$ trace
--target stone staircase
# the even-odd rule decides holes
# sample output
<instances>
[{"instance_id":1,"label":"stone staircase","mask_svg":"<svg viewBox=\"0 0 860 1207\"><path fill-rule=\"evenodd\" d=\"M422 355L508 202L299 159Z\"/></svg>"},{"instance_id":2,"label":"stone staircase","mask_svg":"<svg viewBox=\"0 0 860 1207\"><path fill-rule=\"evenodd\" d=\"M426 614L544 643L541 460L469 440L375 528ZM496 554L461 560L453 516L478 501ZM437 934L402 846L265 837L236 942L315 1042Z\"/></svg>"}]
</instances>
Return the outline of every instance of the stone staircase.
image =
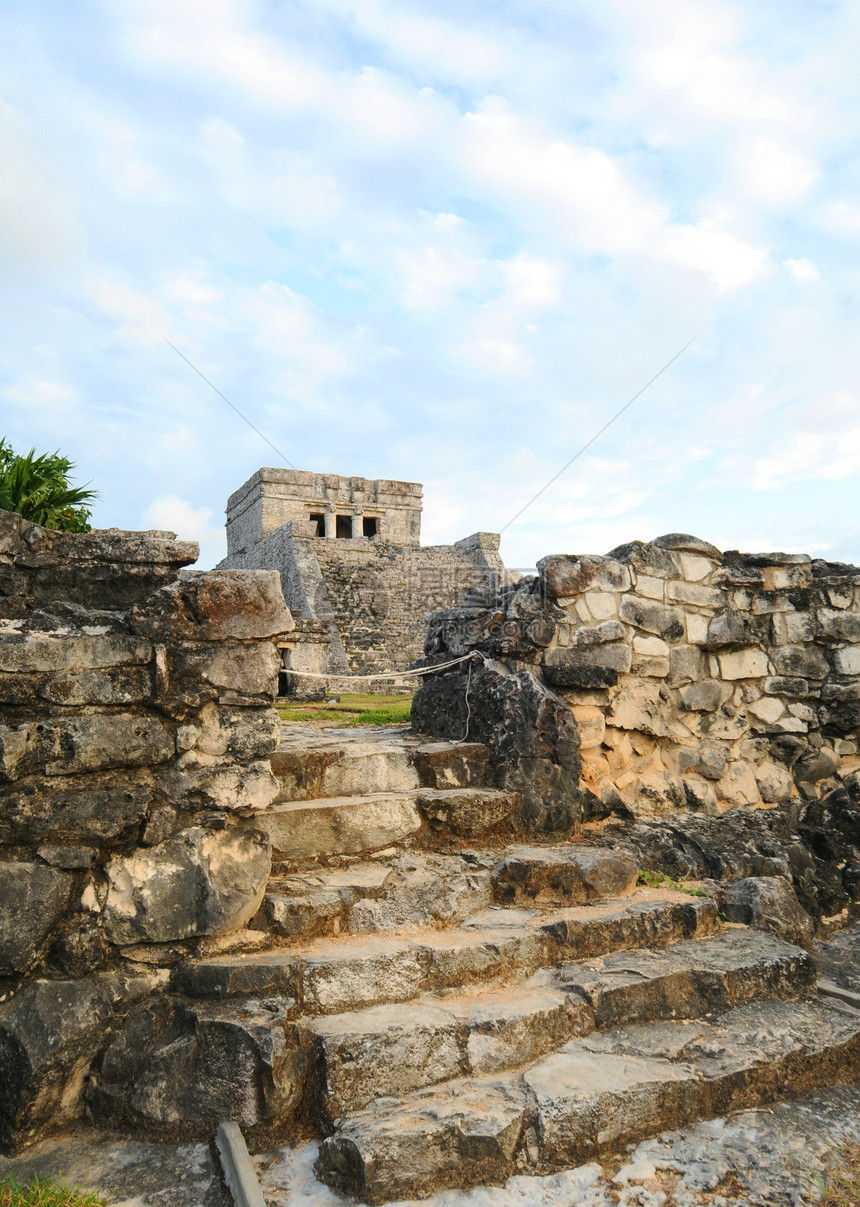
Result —
<instances>
[{"instance_id":1,"label":"stone staircase","mask_svg":"<svg viewBox=\"0 0 860 1207\"><path fill-rule=\"evenodd\" d=\"M249 930L231 940L235 949L183 961L172 970L167 1021L154 1026L152 1009L107 1051L94 1098L105 1109L130 1100L139 1118L194 1122L171 1086L181 1069L207 1084L198 1116L234 1114L256 1146L309 1133L323 1137L316 1172L330 1186L373 1204L570 1167L662 1130L860 1076L860 1013L847 1001L816 992L817 970L811 954L767 934L721 923L710 897L637 885L638 868L628 853L581 844L510 843L517 801L492 786L487 750L477 745L425 741L404 731L352 732L287 730L272 764L282 784L282 796L262 818L276 853L269 889Z\"/></svg>"}]
</instances>

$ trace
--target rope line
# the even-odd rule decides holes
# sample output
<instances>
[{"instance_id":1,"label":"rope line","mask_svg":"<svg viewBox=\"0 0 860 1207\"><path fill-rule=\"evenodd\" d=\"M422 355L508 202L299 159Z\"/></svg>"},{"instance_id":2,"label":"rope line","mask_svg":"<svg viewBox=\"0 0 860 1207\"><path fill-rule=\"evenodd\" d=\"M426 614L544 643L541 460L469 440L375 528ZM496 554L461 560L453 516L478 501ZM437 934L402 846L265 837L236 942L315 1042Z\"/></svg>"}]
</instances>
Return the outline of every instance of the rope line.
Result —
<instances>
[{"instance_id":1,"label":"rope line","mask_svg":"<svg viewBox=\"0 0 860 1207\"><path fill-rule=\"evenodd\" d=\"M393 679L431 674L459 664L465 661L485 657L479 651L474 651L447 662L429 667L367 675L359 675L341 674L334 672L328 674L296 670L289 668L282 668L285 673L307 678L327 680L333 679L357 681L367 681L383 679Z\"/></svg>"}]
</instances>

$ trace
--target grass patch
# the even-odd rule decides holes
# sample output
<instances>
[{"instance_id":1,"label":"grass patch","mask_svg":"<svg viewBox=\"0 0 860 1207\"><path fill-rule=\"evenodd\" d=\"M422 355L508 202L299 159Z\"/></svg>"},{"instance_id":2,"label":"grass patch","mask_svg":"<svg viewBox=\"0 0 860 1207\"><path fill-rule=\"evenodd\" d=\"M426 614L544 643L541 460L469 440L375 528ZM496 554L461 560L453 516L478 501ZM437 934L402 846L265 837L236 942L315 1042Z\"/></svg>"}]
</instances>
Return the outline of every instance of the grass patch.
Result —
<instances>
[{"instance_id":1,"label":"grass patch","mask_svg":"<svg viewBox=\"0 0 860 1207\"><path fill-rule=\"evenodd\" d=\"M636 884L649 887L663 887L690 895L701 897L710 897L709 893L702 889L695 888L685 885L684 883L662 873L640 869Z\"/></svg>"},{"instance_id":2,"label":"grass patch","mask_svg":"<svg viewBox=\"0 0 860 1207\"><path fill-rule=\"evenodd\" d=\"M335 727L379 726L409 724L412 700L410 696L373 694L344 694L335 701L309 702L291 704L279 701L275 705L283 721L298 723L325 723Z\"/></svg>"},{"instance_id":3,"label":"grass patch","mask_svg":"<svg viewBox=\"0 0 860 1207\"><path fill-rule=\"evenodd\" d=\"M816 1179L822 1194L818 1207L860 1207L860 1144L853 1142L847 1142L835 1148L834 1153L836 1162L835 1166L825 1177Z\"/></svg>"},{"instance_id":4,"label":"grass patch","mask_svg":"<svg viewBox=\"0 0 860 1207\"><path fill-rule=\"evenodd\" d=\"M105 1207L109 1200L97 1192L85 1190L79 1187L69 1188L63 1179L44 1179L36 1175L32 1181L22 1186L10 1175L0 1180L0 1207Z\"/></svg>"}]
</instances>

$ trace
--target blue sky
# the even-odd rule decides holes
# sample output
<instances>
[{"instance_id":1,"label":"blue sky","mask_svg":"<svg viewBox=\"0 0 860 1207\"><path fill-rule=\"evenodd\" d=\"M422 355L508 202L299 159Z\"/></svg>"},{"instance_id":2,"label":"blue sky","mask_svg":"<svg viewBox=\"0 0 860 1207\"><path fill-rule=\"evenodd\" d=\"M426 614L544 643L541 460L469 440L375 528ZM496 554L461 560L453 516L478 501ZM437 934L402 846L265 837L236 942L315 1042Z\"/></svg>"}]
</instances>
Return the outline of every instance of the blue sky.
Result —
<instances>
[{"instance_id":1,"label":"blue sky","mask_svg":"<svg viewBox=\"0 0 860 1207\"><path fill-rule=\"evenodd\" d=\"M5 0L0 15L0 416L15 448L62 448L102 495L93 516L98 526L169 527L201 541L203 566L222 556L225 497L274 455L160 339L163 332L301 469L423 481L426 544L502 526L693 335L696 342L502 538L507 564L526 567L548 552L603 552L622 541L688 530L725 548L801 550L860 563L860 400L858 338L860 214L860 5L823 0L325 0L78 0Z\"/></svg>"}]
</instances>

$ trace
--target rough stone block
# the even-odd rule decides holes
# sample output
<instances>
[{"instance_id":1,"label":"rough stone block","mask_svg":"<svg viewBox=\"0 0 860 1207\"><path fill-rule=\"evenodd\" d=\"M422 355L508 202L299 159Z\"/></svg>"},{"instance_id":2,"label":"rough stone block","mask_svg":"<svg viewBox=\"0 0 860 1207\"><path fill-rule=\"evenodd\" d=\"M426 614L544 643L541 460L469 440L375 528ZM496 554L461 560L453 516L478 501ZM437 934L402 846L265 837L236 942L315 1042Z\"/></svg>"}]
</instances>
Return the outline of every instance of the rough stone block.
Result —
<instances>
[{"instance_id":1,"label":"rough stone block","mask_svg":"<svg viewBox=\"0 0 860 1207\"><path fill-rule=\"evenodd\" d=\"M805 679L780 676L772 676L765 679L764 690L767 694L802 698L807 696L809 692L809 685Z\"/></svg>"},{"instance_id":2,"label":"rough stone block","mask_svg":"<svg viewBox=\"0 0 860 1207\"><path fill-rule=\"evenodd\" d=\"M671 533L655 538L651 543L657 548L669 551L691 553L705 557L717 562L722 560L723 555L716 547L709 543L689 534Z\"/></svg>"},{"instance_id":3,"label":"rough stone block","mask_svg":"<svg viewBox=\"0 0 860 1207\"><path fill-rule=\"evenodd\" d=\"M73 881L71 876L40 864L23 862L15 863L0 863L0 976L9 976L25 972L42 945L65 912L70 898Z\"/></svg>"},{"instance_id":4,"label":"rough stone block","mask_svg":"<svg viewBox=\"0 0 860 1207\"><path fill-rule=\"evenodd\" d=\"M279 573L274 570L218 570L206 572L186 572L175 582L159 590L131 613L131 624L134 631L152 641L168 644L180 641L253 641L280 636L294 629L294 622L284 602Z\"/></svg>"},{"instance_id":5,"label":"rough stone block","mask_svg":"<svg viewBox=\"0 0 860 1207\"><path fill-rule=\"evenodd\" d=\"M694 645L680 645L672 648L669 655L670 659L670 679L673 686L682 684L686 682L695 682L703 676L703 661L701 651ZM689 623L690 617L688 617L688 637L689 635Z\"/></svg>"},{"instance_id":6,"label":"rough stone block","mask_svg":"<svg viewBox=\"0 0 860 1207\"><path fill-rule=\"evenodd\" d=\"M216 809L231 812L259 812L268 808L277 799L281 787L272 772L269 760L255 760L244 764L200 754L192 750L172 763L159 781L165 794L174 803L197 809Z\"/></svg>"},{"instance_id":7,"label":"rough stone block","mask_svg":"<svg viewBox=\"0 0 860 1207\"><path fill-rule=\"evenodd\" d=\"M681 552L677 555L683 574L684 579L689 583L698 583L708 577L714 570L714 563L711 558L699 556L694 554Z\"/></svg>"},{"instance_id":8,"label":"rough stone block","mask_svg":"<svg viewBox=\"0 0 860 1207\"><path fill-rule=\"evenodd\" d=\"M670 554L652 543L633 541L620 546L609 552L608 557L626 564L633 568L640 580L643 575L659 579L672 579L680 577L680 570Z\"/></svg>"},{"instance_id":9,"label":"rough stone block","mask_svg":"<svg viewBox=\"0 0 860 1207\"><path fill-rule=\"evenodd\" d=\"M740 923L769 932L790 943L806 948L811 944L814 932L813 920L800 905L789 880L775 877L751 877L733 883L720 886L717 897L720 910L728 922Z\"/></svg>"},{"instance_id":10,"label":"rough stone block","mask_svg":"<svg viewBox=\"0 0 860 1207\"><path fill-rule=\"evenodd\" d=\"M697 582L688 582L681 580L667 584L667 601L710 609L722 607L725 601L722 592L717 589L709 587Z\"/></svg>"},{"instance_id":11,"label":"rough stone block","mask_svg":"<svg viewBox=\"0 0 860 1207\"><path fill-rule=\"evenodd\" d=\"M56 778L30 780L17 784L0 798L0 839L9 842L37 842L44 839L96 842L114 839L137 828L145 815L152 793L150 777L146 771L75 777L67 780Z\"/></svg>"},{"instance_id":12,"label":"rough stone block","mask_svg":"<svg viewBox=\"0 0 860 1207\"><path fill-rule=\"evenodd\" d=\"M627 591L631 585L630 575L626 566L609 558L597 556L552 555L542 559L538 564L538 571L544 579L553 598L566 598L579 595L587 591Z\"/></svg>"},{"instance_id":13,"label":"rough stone block","mask_svg":"<svg viewBox=\"0 0 860 1207\"><path fill-rule=\"evenodd\" d=\"M681 708L688 711L714 712L722 705L724 698L724 686L720 681L713 679L704 679L679 688L679 703Z\"/></svg>"},{"instance_id":14,"label":"rough stone block","mask_svg":"<svg viewBox=\"0 0 860 1207\"><path fill-rule=\"evenodd\" d=\"M112 1012L108 988L94 981L39 980L25 985L12 999L0 1004L0 1149L7 1151L35 1138L48 1122L54 1127L73 1116L80 1110L80 1098L85 1076L98 1049L105 1043Z\"/></svg>"},{"instance_id":15,"label":"rough stone block","mask_svg":"<svg viewBox=\"0 0 860 1207\"><path fill-rule=\"evenodd\" d=\"M579 847L521 847L510 850L493 870L493 882L496 899L505 904L527 904L573 906L598 898L618 897L632 890L638 874L637 862L626 852Z\"/></svg>"},{"instance_id":16,"label":"rough stone block","mask_svg":"<svg viewBox=\"0 0 860 1207\"><path fill-rule=\"evenodd\" d=\"M760 721L768 725L773 724L781 718L785 711L784 702L772 696L766 696L747 705L747 711Z\"/></svg>"},{"instance_id":17,"label":"rough stone block","mask_svg":"<svg viewBox=\"0 0 860 1207\"><path fill-rule=\"evenodd\" d=\"M719 653L719 663L721 676L725 679L730 680L765 677L769 670L767 654L758 648L747 648L738 650Z\"/></svg>"},{"instance_id":18,"label":"rough stone block","mask_svg":"<svg viewBox=\"0 0 860 1207\"><path fill-rule=\"evenodd\" d=\"M661 638L652 636L648 637L635 636L633 640L633 649L635 654L651 657L668 657L670 654L670 648Z\"/></svg>"},{"instance_id":19,"label":"rough stone block","mask_svg":"<svg viewBox=\"0 0 860 1207\"><path fill-rule=\"evenodd\" d=\"M621 602L619 613L621 619L646 632L654 634L671 643L675 643L683 639L685 634L684 615L680 609L645 602L627 595Z\"/></svg>"},{"instance_id":20,"label":"rough stone block","mask_svg":"<svg viewBox=\"0 0 860 1207\"><path fill-rule=\"evenodd\" d=\"M42 683L38 690L39 697L46 702L67 707L86 705L123 705L147 702L152 699L154 686L153 670L149 666L113 669L69 671L56 673ZM0 682L0 693L4 683Z\"/></svg>"},{"instance_id":21,"label":"rough stone block","mask_svg":"<svg viewBox=\"0 0 860 1207\"><path fill-rule=\"evenodd\" d=\"M832 655L834 671L838 674L848 676L855 676L860 675L860 647L854 646L835 650Z\"/></svg>"},{"instance_id":22,"label":"rough stone block","mask_svg":"<svg viewBox=\"0 0 860 1207\"><path fill-rule=\"evenodd\" d=\"M49 776L61 776L81 772L152 766L167 761L175 752L174 731L161 717L121 713L108 713L50 717L43 721L32 721L14 729L0 730L0 774L11 780L30 774L44 773Z\"/></svg>"},{"instance_id":23,"label":"rough stone block","mask_svg":"<svg viewBox=\"0 0 860 1207\"><path fill-rule=\"evenodd\" d=\"M737 645L750 645L761 641L765 634L765 628L762 623L734 608L727 608L709 620L707 634L707 647L714 650Z\"/></svg>"},{"instance_id":24,"label":"rough stone block","mask_svg":"<svg viewBox=\"0 0 860 1207\"><path fill-rule=\"evenodd\" d=\"M592 706L573 706L572 710L580 736L580 745L583 750L601 746L605 732L605 718L603 709Z\"/></svg>"},{"instance_id":25,"label":"rough stone block","mask_svg":"<svg viewBox=\"0 0 860 1207\"><path fill-rule=\"evenodd\" d=\"M626 634L624 626L616 620L606 620L601 623L588 626L584 625L575 630L572 635L572 645L578 647L588 647L602 645L623 640Z\"/></svg>"},{"instance_id":26,"label":"rough stone block","mask_svg":"<svg viewBox=\"0 0 860 1207\"><path fill-rule=\"evenodd\" d=\"M778 675L785 677L793 677L805 679L824 679L829 671L828 663L823 651L815 646L795 646L787 645L774 648L771 652L771 660Z\"/></svg>"},{"instance_id":27,"label":"rough stone block","mask_svg":"<svg viewBox=\"0 0 860 1207\"><path fill-rule=\"evenodd\" d=\"M617 642L590 648L580 648L572 647L565 650L558 649L549 651L544 668L545 677L550 684L562 687L599 687L616 684L619 674L630 670L632 659L631 648L625 643Z\"/></svg>"},{"instance_id":28,"label":"rough stone block","mask_svg":"<svg viewBox=\"0 0 860 1207\"><path fill-rule=\"evenodd\" d=\"M778 803L788 799L792 793L793 783L790 773L783 765L767 759L757 767L755 773L757 782L762 800L767 803Z\"/></svg>"},{"instance_id":29,"label":"rough stone block","mask_svg":"<svg viewBox=\"0 0 860 1207\"><path fill-rule=\"evenodd\" d=\"M168 653L168 680L165 702L173 700L190 708L198 708L210 700L219 699L223 702L258 704L270 702L276 694L280 661L275 645L266 643L244 644L232 642L208 645L186 644L171 648Z\"/></svg>"},{"instance_id":30,"label":"rough stone block","mask_svg":"<svg viewBox=\"0 0 860 1207\"><path fill-rule=\"evenodd\" d=\"M659 683L647 680L626 680L613 699L606 715L607 724L620 729L633 730L654 736L665 736L667 731L667 714L666 701L662 695Z\"/></svg>"},{"instance_id":31,"label":"rough stone block","mask_svg":"<svg viewBox=\"0 0 860 1207\"><path fill-rule=\"evenodd\" d=\"M579 600L590 616L595 620L601 621L616 617L618 609L618 603L616 595L607 592L597 591L588 591Z\"/></svg>"},{"instance_id":32,"label":"rough stone block","mask_svg":"<svg viewBox=\"0 0 860 1207\"><path fill-rule=\"evenodd\" d=\"M651 600L659 602L663 602L665 593L665 583L663 579L644 574L637 574L635 588L635 593Z\"/></svg>"},{"instance_id":33,"label":"rough stone block","mask_svg":"<svg viewBox=\"0 0 860 1207\"><path fill-rule=\"evenodd\" d=\"M819 635L828 640L852 642L860 642L860 613L820 608L817 615Z\"/></svg>"},{"instance_id":34,"label":"rough stone block","mask_svg":"<svg viewBox=\"0 0 860 1207\"><path fill-rule=\"evenodd\" d=\"M15 632L0 635L0 673L77 672L88 669L143 665L151 661L153 653L151 643L136 637L112 634L94 636L85 634L63 635Z\"/></svg>"},{"instance_id":35,"label":"rough stone block","mask_svg":"<svg viewBox=\"0 0 860 1207\"><path fill-rule=\"evenodd\" d=\"M116 945L169 942L199 935L221 935L241 928L258 911L271 868L271 850L263 835L253 829L238 827L214 831L193 827L175 834L163 844L125 856L115 856L106 867L109 887L102 918L105 934Z\"/></svg>"}]
</instances>

